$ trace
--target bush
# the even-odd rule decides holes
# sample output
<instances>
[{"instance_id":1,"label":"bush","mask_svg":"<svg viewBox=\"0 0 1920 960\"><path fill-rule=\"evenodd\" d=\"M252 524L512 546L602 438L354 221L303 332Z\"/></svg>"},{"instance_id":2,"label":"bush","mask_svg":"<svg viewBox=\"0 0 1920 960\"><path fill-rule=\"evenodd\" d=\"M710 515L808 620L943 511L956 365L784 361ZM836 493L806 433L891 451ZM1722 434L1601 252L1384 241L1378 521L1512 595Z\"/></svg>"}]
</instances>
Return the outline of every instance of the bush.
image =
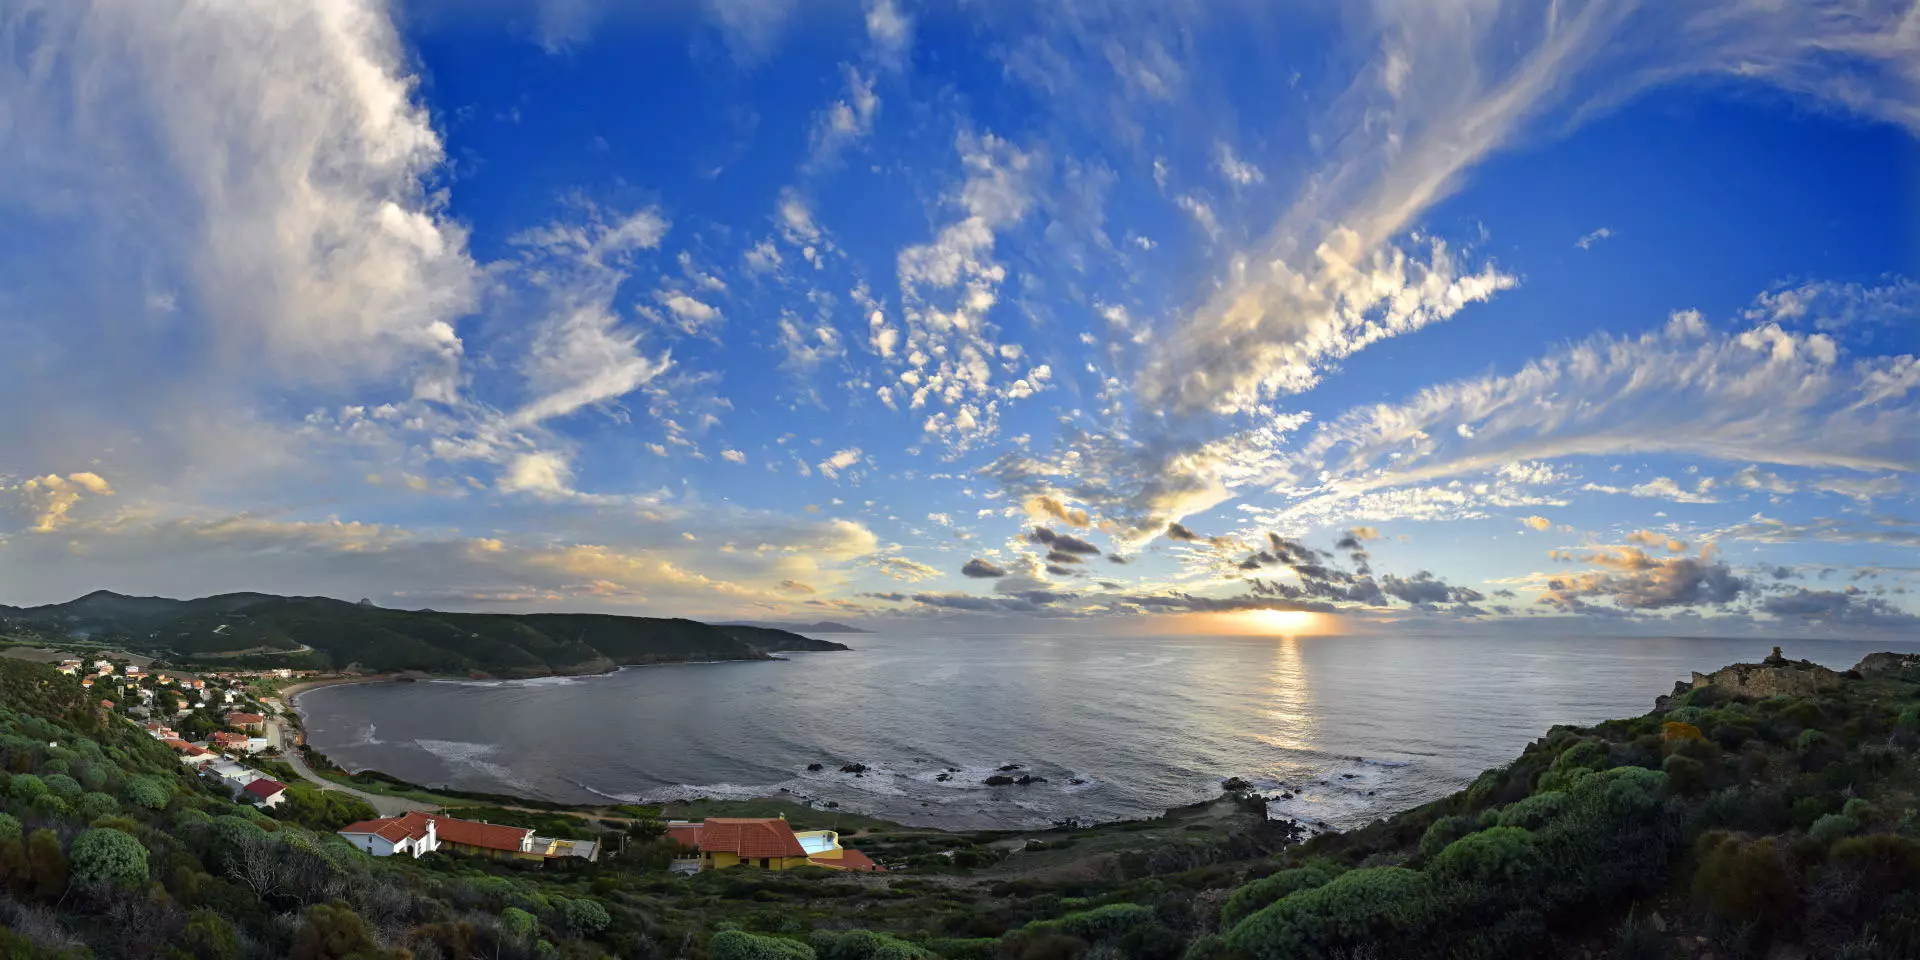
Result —
<instances>
[{"instance_id":1,"label":"bush","mask_svg":"<svg viewBox=\"0 0 1920 960\"><path fill-rule=\"evenodd\" d=\"M1462 838L1447 846L1427 867L1427 874L1435 879L1479 887L1495 887L1510 890L1528 890L1544 866L1534 835L1525 829L1514 827L1495 827Z\"/></svg>"},{"instance_id":2,"label":"bush","mask_svg":"<svg viewBox=\"0 0 1920 960\"><path fill-rule=\"evenodd\" d=\"M1778 924L1799 914L1798 875L1771 839L1748 840L1733 834L1715 831L1702 836L1695 848L1699 859L1692 885L1693 900L1723 920L1762 926Z\"/></svg>"},{"instance_id":3,"label":"bush","mask_svg":"<svg viewBox=\"0 0 1920 960\"><path fill-rule=\"evenodd\" d=\"M716 934L709 940L707 955L710 960L817 960L813 949L804 944L784 938L754 935L737 930L725 930Z\"/></svg>"},{"instance_id":4,"label":"bush","mask_svg":"<svg viewBox=\"0 0 1920 960\"><path fill-rule=\"evenodd\" d=\"M1221 923L1223 928L1231 928L1253 913L1295 892L1323 885L1338 876L1344 868L1328 860L1314 860L1298 868L1284 870L1244 885L1234 891L1222 908Z\"/></svg>"},{"instance_id":5,"label":"bush","mask_svg":"<svg viewBox=\"0 0 1920 960\"><path fill-rule=\"evenodd\" d=\"M1862 825L1858 821L1844 814L1828 814L1819 818L1808 828L1807 835L1813 841L1823 847L1831 846L1837 841L1858 832Z\"/></svg>"},{"instance_id":6,"label":"bush","mask_svg":"<svg viewBox=\"0 0 1920 960\"><path fill-rule=\"evenodd\" d=\"M1499 826L1518 827L1530 830L1538 829L1554 818L1565 808L1568 797L1563 791L1545 791L1525 798L1500 811L1497 822Z\"/></svg>"},{"instance_id":7,"label":"bush","mask_svg":"<svg viewBox=\"0 0 1920 960\"><path fill-rule=\"evenodd\" d=\"M508 907L500 912L501 927L509 937L523 942L532 940L538 933L538 920L530 913L516 907Z\"/></svg>"},{"instance_id":8,"label":"bush","mask_svg":"<svg viewBox=\"0 0 1920 960\"><path fill-rule=\"evenodd\" d=\"M180 935L181 944L198 960L238 960L240 953L238 937L230 924L217 912L205 908L193 910L188 914L187 923Z\"/></svg>"},{"instance_id":9,"label":"bush","mask_svg":"<svg viewBox=\"0 0 1920 960\"><path fill-rule=\"evenodd\" d=\"M1675 793L1683 795L1695 795L1705 792L1710 786L1707 767L1698 760L1677 753L1666 758L1662 765L1662 770L1666 773L1669 785Z\"/></svg>"},{"instance_id":10,"label":"bush","mask_svg":"<svg viewBox=\"0 0 1920 960\"><path fill-rule=\"evenodd\" d=\"M69 850L73 881L84 888L99 889L111 887L131 888L144 884L148 873L148 850L127 833L111 829L88 829L74 839Z\"/></svg>"},{"instance_id":11,"label":"bush","mask_svg":"<svg viewBox=\"0 0 1920 960\"><path fill-rule=\"evenodd\" d=\"M83 820L90 822L118 813L119 808L118 802L112 797L104 793L90 792L82 795L74 808Z\"/></svg>"},{"instance_id":12,"label":"bush","mask_svg":"<svg viewBox=\"0 0 1920 960\"><path fill-rule=\"evenodd\" d=\"M1424 859L1430 859L1437 855L1451 843L1476 829L1477 823L1473 820L1463 816L1446 816L1436 820L1421 837L1418 847L1420 856Z\"/></svg>"},{"instance_id":13,"label":"bush","mask_svg":"<svg viewBox=\"0 0 1920 960\"><path fill-rule=\"evenodd\" d=\"M1351 870L1323 886L1293 894L1248 917L1226 937L1229 945L1262 960L1304 960L1334 957L1342 951L1372 945L1390 957L1416 943L1433 916L1432 892L1426 875L1397 866Z\"/></svg>"},{"instance_id":14,"label":"bush","mask_svg":"<svg viewBox=\"0 0 1920 960\"><path fill-rule=\"evenodd\" d=\"M132 805L153 809L163 809L171 799L174 791L171 783L162 778L154 776L142 776L129 779L122 789L122 796Z\"/></svg>"},{"instance_id":15,"label":"bush","mask_svg":"<svg viewBox=\"0 0 1920 960\"><path fill-rule=\"evenodd\" d=\"M1135 926L1152 919L1153 910L1145 905L1130 903L1116 903L1086 911L1068 914L1055 919L1030 924L1028 928L1036 932L1057 932L1091 942L1117 938Z\"/></svg>"},{"instance_id":16,"label":"bush","mask_svg":"<svg viewBox=\"0 0 1920 960\"><path fill-rule=\"evenodd\" d=\"M817 934L814 946L820 960L932 960L932 955L916 945L888 936L864 930L856 930L838 934Z\"/></svg>"},{"instance_id":17,"label":"bush","mask_svg":"<svg viewBox=\"0 0 1920 960\"><path fill-rule=\"evenodd\" d=\"M577 936L592 937L605 930L611 921L609 914L599 902L591 899L580 898L563 900L559 905L559 912L567 928Z\"/></svg>"},{"instance_id":18,"label":"bush","mask_svg":"<svg viewBox=\"0 0 1920 960\"><path fill-rule=\"evenodd\" d=\"M31 804L35 799L50 793L48 786L41 778L31 774L19 774L12 777L9 784L9 792L15 801L24 804Z\"/></svg>"}]
</instances>

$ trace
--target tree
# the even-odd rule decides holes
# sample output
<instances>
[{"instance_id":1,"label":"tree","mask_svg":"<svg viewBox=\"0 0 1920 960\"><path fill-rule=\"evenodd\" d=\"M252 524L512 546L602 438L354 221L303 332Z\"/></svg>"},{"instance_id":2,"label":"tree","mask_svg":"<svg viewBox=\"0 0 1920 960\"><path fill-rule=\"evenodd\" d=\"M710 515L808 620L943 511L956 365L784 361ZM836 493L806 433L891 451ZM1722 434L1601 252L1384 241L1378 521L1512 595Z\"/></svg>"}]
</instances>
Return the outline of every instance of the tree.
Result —
<instances>
[{"instance_id":1,"label":"tree","mask_svg":"<svg viewBox=\"0 0 1920 960\"><path fill-rule=\"evenodd\" d=\"M103 889L111 887L132 888L144 883L148 874L148 850L133 838L120 830L95 828L85 831L75 838L69 850L73 881L88 889Z\"/></svg>"},{"instance_id":2,"label":"tree","mask_svg":"<svg viewBox=\"0 0 1920 960\"><path fill-rule=\"evenodd\" d=\"M181 944L187 948L190 955L201 960L238 960L240 953L238 937L230 924L217 912L205 908L193 910L189 915L187 923L180 936Z\"/></svg>"},{"instance_id":3,"label":"tree","mask_svg":"<svg viewBox=\"0 0 1920 960\"><path fill-rule=\"evenodd\" d=\"M807 945L783 938L756 935L737 930L726 930L714 935L709 942L708 953L709 960L815 960L816 955L813 949Z\"/></svg>"},{"instance_id":4,"label":"tree","mask_svg":"<svg viewBox=\"0 0 1920 960\"><path fill-rule=\"evenodd\" d=\"M171 799L173 794L172 784L160 777L150 775L131 778L123 788L123 795L129 803L151 809L163 809Z\"/></svg>"},{"instance_id":5,"label":"tree","mask_svg":"<svg viewBox=\"0 0 1920 960\"><path fill-rule=\"evenodd\" d=\"M34 831L27 837L26 853L33 894L43 899L57 899L65 893L69 880L69 867L59 839L52 831L43 828Z\"/></svg>"},{"instance_id":6,"label":"tree","mask_svg":"<svg viewBox=\"0 0 1920 960\"><path fill-rule=\"evenodd\" d=\"M566 926L578 936L591 937L601 932L610 924L611 918L603 906L596 901L589 899L569 899L561 901L559 909Z\"/></svg>"},{"instance_id":7,"label":"tree","mask_svg":"<svg viewBox=\"0 0 1920 960\"><path fill-rule=\"evenodd\" d=\"M508 907L499 914L503 931L511 938L523 942L533 939L538 934L538 921L531 913L516 907Z\"/></svg>"},{"instance_id":8,"label":"tree","mask_svg":"<svg viewBox=\"0 0 1920 960\"><path fill-rule=\"evenodd\" d=\"M312 906L308 910L302 927L296 938L289 955L292 960L403 960L409 955L404 951L383 951L376 947L361 918L342 902Z\"/></svg>"}]
</instances>

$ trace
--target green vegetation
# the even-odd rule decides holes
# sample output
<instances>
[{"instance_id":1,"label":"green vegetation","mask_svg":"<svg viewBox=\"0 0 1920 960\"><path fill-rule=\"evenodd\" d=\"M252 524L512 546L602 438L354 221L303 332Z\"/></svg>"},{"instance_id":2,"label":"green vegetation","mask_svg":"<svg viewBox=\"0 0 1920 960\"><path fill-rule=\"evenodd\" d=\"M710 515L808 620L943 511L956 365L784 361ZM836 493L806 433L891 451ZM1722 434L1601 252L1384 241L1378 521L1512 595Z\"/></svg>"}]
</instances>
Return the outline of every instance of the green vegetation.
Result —
<instances>
[{"instance_id":1,"label":"green vegetation","mask_svg":"<svg viewBox=\"0 0 1920 960\"><path fill-rule=\"evenodd\" d=\"M1122 957L1152 960L1301 960L1305 958L1760 957L1782 955L1887 958L1920 956L1920 672L1903 662L1814 695L1747 698L1709 687L1684 693L1644 717L1551 731L1511 763L1445 799L1350 832L1294 843L1286 825L1264 822L1259 799L1226 798L1142 822L1030 832L943 833L769 800L608 809L599 820L477 802L454 814L606 840L603 862L540 869L458 856L367 858L327 831L367 812L356 800L297 787L272 815L236 804L184 773L166 750L123 721L93 710L75 682L36 664L0 662L0 956L670 958L697 960L1033 960ZM671 876L662 818L785 813L798 828L832 828L893 869L882 875L740 869Z\"/></svg>"},{"instance_id":2,"label":"green vegetation","mask_svg":"<svg viewBox=\"0 0 1920 960\"><path fill-rule=\"evenodd\" d=\"M716 626L689 620L578 614L475 614L393 610L323 598L288 598L257 594L233 594L188 601L126 597L102 591L64 604L25 609L0 608L0 616L13 632L34 631L55 640L81 632L96 642L158 655L175 664L230 670L272 666L332 670L354 667L368 672L421 671L430 673L523 676L602 672L620 665L678 661L764 659L772 652L840 650L845 646L776 629L748 626Z\"/></svg>"}]
</instances>

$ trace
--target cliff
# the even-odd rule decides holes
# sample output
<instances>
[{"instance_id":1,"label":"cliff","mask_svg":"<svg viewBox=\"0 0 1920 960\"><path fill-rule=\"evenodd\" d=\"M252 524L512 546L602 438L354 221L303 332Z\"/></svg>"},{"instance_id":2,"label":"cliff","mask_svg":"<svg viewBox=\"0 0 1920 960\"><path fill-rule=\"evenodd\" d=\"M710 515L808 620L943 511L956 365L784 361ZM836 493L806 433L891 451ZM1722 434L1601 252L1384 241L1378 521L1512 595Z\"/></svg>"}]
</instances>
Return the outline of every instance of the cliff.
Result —
<instances>
[{"instance_id":1,"label":"cliff","mask_svg":"<svg viewBox=\"0 0 1920 960\"><path fill-rule=\"evenodd\" d=\"M1673 693L1656 699L1656 709L1665 710L1672 700L1690 691L1712 687L1718 692L1735 696L1759 699L1777 696L1806 696L1836 689L1844 682L1845 675L1806 660L1787 660L1778 646L1760 664L1734 664L1708 674L1693 672L1690 680L1676 683ZM1898 656L1891 654L1875 654L1882 657Z\"/></svg>"}]
</instances>

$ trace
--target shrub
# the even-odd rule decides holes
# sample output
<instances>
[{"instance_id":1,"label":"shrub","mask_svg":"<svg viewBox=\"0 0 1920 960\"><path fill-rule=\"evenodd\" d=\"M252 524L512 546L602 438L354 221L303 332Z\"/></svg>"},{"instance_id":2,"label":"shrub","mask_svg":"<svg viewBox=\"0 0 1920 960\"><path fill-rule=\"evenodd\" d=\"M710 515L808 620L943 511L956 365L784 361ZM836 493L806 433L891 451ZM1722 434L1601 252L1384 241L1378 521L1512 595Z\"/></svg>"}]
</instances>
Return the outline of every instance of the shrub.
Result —
<instances>
[{"instance_id":1,"label":"shrub","mask_svg":"<svg viewBox=\"0 0 1920 960\"><path fill-rule=\"evenodd\" d=\"M118 812L119 806L117 801L106 793L90 792L82 795L75 805L76 812L86 821L91 822Z\"/></svg>"},{"instance_id":2,"label":"shrub","mask_svg":"<svg viewBox=\"0 0 1920 960\"><path fill-rule=\"evenodd\" d=\"M1223 928L1231 928L1246 917L1270 904L1298 891L1323 885L1339 875L1344 869L1331 861L1316 859L1300 867L1281 871L1244 885L1234 891L1222 908L1221 921Z\"/></svg>"},{"instance_id":3,"label":"shrub","mask_svg":"<svg viewBox=\"0 0 1920 960\"><path fill-rule=\"evenodd\" d=\"M1152 918L1153 910L1145 905L1130 903L1116 903L1085 911L1067 914L1055 919L1029 924L1028 928L1035 932L1056 932L1091 942L1119 937L1133 927Z\"/></svg>"},{"instance_id":4,"label":"shrub","mask_svg":"<svg viewBox=\"0 0 1920 960\"><path fill-rule=\"evenodd\" d=\"M1561 791L1547 791L1532 795L1513 804L1501 811L1497 822L1499 826L1518 827L1531 830L1540 828L1560 813L1566 806L1567 794Z\"/></svg>"},{"instance_id":5,"label":"shrub","mask_svg":"<svg viewBox=\"0 0 1920 960\"><path fill-rule=\"evenodd\" d=\"M39 797L48 794L50 791L47 785L40 777L30 774L19 774L12 777L8 786L10 795L19 803L29 804Z\"/></svg>"},{"instance_id":6,"label":"shrub","mask_svg":"<svg viewBox=\"0 0 1920 960\"><path fill-rule=\"evenodd\" d=\"M45 785L54 795L68 801L76 800L84 791L84 787L73 777L65 773L52 773L42 778Z\"/></svg>"},{"instance_id":7,"label":"shrub","mask_svg":"<svg viewBox=\"0 0 1920 960\"><path fill-rule=\"evenodd\" d=\"M1679 754L1675 754L1666 758L1661 767L1667 776L1669 785L1675 793L1685 795L1696 795L1706 791L1710 785L1706 766L1698 760Z\"/></svg>"},{"instance_id":8,"label":"shrub","mask_svg":"<svg viewBox=\"0 0 1920 960\"><path fill-rule=\"evenodd\" d=\"M1227 936L1228 944L1262 960L1304 960L1336 956L1337 952L1372 944L1391 956L1393 947L1415 943L1433 915L1432 895L1428 879L1421 873L1396 866L1353 870L1322 886L1291 895L1248 917Z\"/></svg>"},{"instance_id":9,"label":"shrub","mask_svg":"<svg viewBox=\"0 0 1920 960\"><path fill-rule=\"evenodd\" d=\"M516 907L508 907L500 912L501 928L510 937L523 942L533 939L538 934L538 920L530 913Z\"/></svg>"},{"instance_id":10,"label":"shrub","mask_svg":"<svg viewBox=\"0 0 1920 960\"><path fill-rule=\"evenodd\" d=\"M130 804L151 809L163 809L173 796L173 787L167 780L156 776L141 776L129 779L122 789L122 795Z\"/></svg>"},{"instance_id":11,"label":"shrub","mask_svg":"<svg viewBox=\"0 0 1920 960\"><path fill-rule=\"evenodd\" d=\"M1799 895L1797 874L1771 839L1748 840L1732 834L1714 831L1702 836L1695 846L1699 861L1692 884L1693 900L1724 920L1761 925L1776 924L1799 913Z\"/></svg>"},{"instance_id":12,"label":"shrub","mask_svg":"<svg viewBox=\"0 0 1920 960\"><path fill-rule=\"evenodd\" d=\"M815 960L816 955L813 949L804 944L785 938L754 935L737 930L725 930L714 935L709 941L707 955L710 960Z\"/></svg>"},{"instance_id":13,"label":"shrub","mask_svg":"<svg viewBox=\"0 0 1920 960\"><path fill-rule=\"evenodd\" d=\"M51 900L63 895L68 885L69 873L68 863L59 839L52 831L43 828L35 830L26 838L25 849L29 877L34 894L43 899Z\"/></svg>"},{"instance_id":14,"label":"shrub","mask_svg":"<svg viewBox=\"0 0 1920 960\"><path fill-rule=\"evenodd\" d=\"M1661 738L1670 743L1681 741L1692 740L1696 741L1705 739L1700 728L1689 722L1667 722L1662 724Z\"/></svg>"},{"instance_id":15,"label":"shrub","mask_svg":"<svg viewBox=\"0 0 1920 960\"><path fill-rule=\"evenodd\" d=\"M74 839L69 849L73 881L85 888L134 887L144 883L148 873L148 850L135 839L118 829L88 829Z\"/></svg>"},{"instance_id":16,"label":"shrub","mask_svg":"<svg viewBox=\"0 0 1920 960\"><path fill-rule=\"evenodd\" d=\"M559 912L567 928L579 936L589 937L599 934L610 924L611 919L605 908L598 902L591 899L580 898L562 900L559 904Z\"/></svg>"},{"instance_id":17,"label":"shrub","mask_svg":"<svg viewBox=\"0 0 1920 960\"><path fill-rule=\"evenodd\" d=\"M1427 867L1427 874L1435 879L1481 887L1503 887L1510 890L1526 890L1544 866L1534 835L1525 829L1505 826L1470 834L1448 845Z\"/></svg>"},{"instance_id":18,"label":"shrub","mask_svg":"<svg viewBox=\"0 0 1920 960\"><path fill-rule=\"evenodd\" d=\"M821 960L920 960L933 957L927 951L913 944L888 936L864 930L855 930L837 934L817 934L814 947Z\"/></svg>"},{"instance_id":19,"label":"shrub","mask_svg":"<svg viewBox=\"0 0 1920 960\"><path fill-rule=\"evenodd\" d=\"M188 914L187 923L180 935L180 942L187 948L191 956L203 960L238 960L240 953L238 937L230 924L217 912L205 908L193 910Z\"/></svg>"},{"instance_id":20,"label":"shrub","mask_svg":"<svg viewBox=\"0 0 1920 960\"><path fill-rule=\"evenodd\" d=\"M0 842L8 840L20 840L22 836L22 826L19 819L0 811Z\"/></svg>"},{"instance_id":21,"label":"shrub","mask_svg":"<svg viewBox=\"0 0 1920 960\"><path fill-rule=\"evenodd\" d=\"M1839 840L1858 832L1861 826L1858 821L1844 814L1828 814L1819 818L1808 828L1807 835L1813 841L1823 847L1830 846Z\"/></svg>"},{"instance_id":22,"label":"shrub","mask_svg":"<svg viewBox=\"0 0 1920 960\"><path fill-rule=\"evenodd\" d=\"M1473 831L1477 825L1473 820L1463 816L1445 816L1435 821L1420 838L1418 849L1422 859L1430 859L1437 855L1451 843Z\"/></svg>"}]
</instances>

